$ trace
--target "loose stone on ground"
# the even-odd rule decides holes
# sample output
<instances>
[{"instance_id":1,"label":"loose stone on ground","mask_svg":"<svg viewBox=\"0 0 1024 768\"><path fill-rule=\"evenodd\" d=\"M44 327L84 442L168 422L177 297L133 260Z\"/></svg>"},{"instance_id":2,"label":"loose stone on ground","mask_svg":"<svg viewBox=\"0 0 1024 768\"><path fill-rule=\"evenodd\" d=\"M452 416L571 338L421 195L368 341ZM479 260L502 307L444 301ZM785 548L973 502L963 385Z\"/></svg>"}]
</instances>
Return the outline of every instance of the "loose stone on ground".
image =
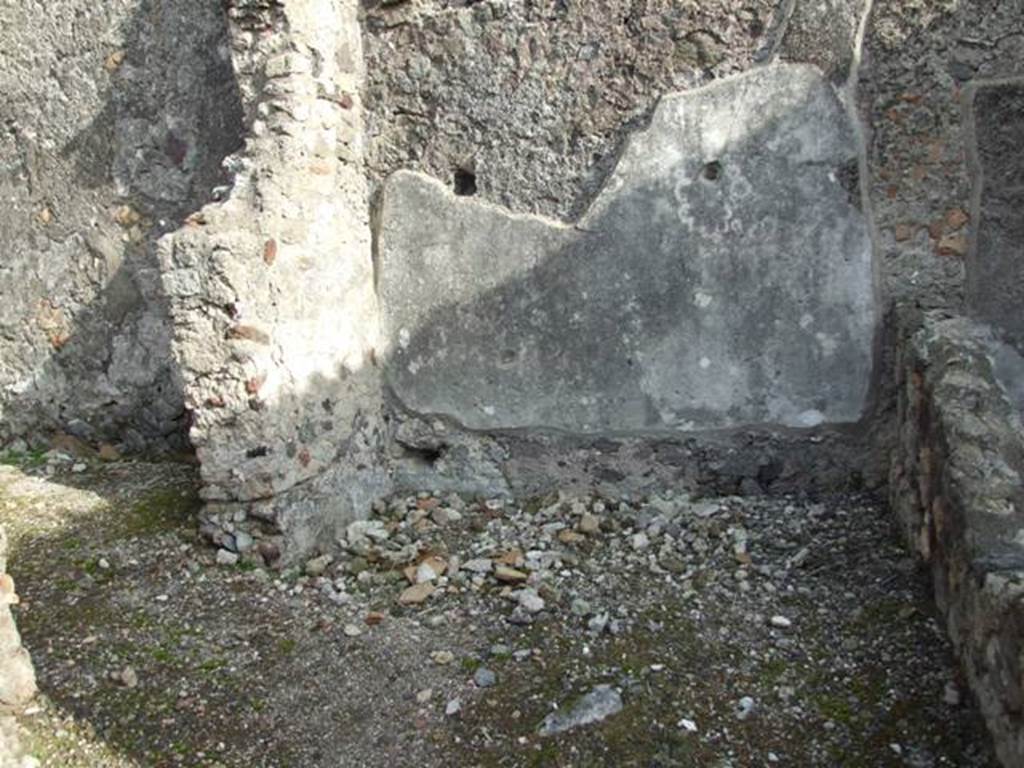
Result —
<instances>
[{"instance_id":1,"label":"loose stone on ground","mask_svg":"<svg viewBox=\"0 0 1024 768\"><path fill-rule=\"evenodd\" d=\"M394 497L377 506L372 518L346 531L336 550L280 572L227 563L195 535L184 491L191 471L107 463L63 475L8 468L0 476L0 522L9 522L19 567L19 623L46 693L38 714L25 720L29 746L44 744L60 768L127 768L181 753L226 766L275 765L334 766L337 753L360 767L409 763L621 765L685 754L684 764L832 766L852 755L874 766L893 759L895 743L905 764L981 768L995 765L972 701L948 693L957 676L943 632L931 616L928 592L907 564L884 509L872 497L687 499L605 498L568 494L504 503L433 493ZM589 514L601 520L579 539L565 539ZM154 498L164 499L166 512L154 515ZM411 589L424 600L400 600Z\"/></svg>"}]
</instances>

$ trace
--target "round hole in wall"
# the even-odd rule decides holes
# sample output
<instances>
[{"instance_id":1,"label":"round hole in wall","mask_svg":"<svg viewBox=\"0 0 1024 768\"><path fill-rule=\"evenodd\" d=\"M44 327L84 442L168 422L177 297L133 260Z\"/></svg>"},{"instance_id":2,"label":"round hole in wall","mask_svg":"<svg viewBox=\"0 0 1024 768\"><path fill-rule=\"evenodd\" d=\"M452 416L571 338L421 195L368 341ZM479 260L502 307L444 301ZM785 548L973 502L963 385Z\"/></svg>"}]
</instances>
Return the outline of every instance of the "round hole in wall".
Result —
<instances>
[{"instance_id":1,"label":"round hole in wall","mask_svg":"<svg viewBox=\"0 0 1024 768\"><path fill-rule=\"evenodd\" d=\"M718 160L706 163L703 169L703 177L707 180L712 181L716 181L720 178L722 171L722 165Z\"/></svg>"}]
</instances>

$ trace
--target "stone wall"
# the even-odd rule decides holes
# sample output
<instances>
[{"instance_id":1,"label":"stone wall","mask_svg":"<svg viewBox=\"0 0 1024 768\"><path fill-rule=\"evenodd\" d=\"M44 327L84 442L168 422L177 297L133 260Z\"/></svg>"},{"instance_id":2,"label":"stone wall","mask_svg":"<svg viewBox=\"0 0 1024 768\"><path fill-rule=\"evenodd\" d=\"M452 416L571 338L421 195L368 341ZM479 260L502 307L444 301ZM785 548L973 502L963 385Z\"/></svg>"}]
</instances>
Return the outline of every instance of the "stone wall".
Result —
<instances>
[{"instance_id":1,"label":"stone wall","mask_svg":"<svg viewBox=\"0 0 1024 768\"><path fill-rule=\"evenodd\" d=\"M368 77L365 88L366 172L372 188L397 168L424 170L452 189L525 212L574 220L592 203L630 134L647 123L659 98L774 61L812 62L839 85L854 71L869 144L865 174L871 204L864 213L877 223L883 312L896 302L959 308L964 296L964 258L977 230L965 155L972 143L960 109L967 83L1021 76L1024 23L1020 0L976 2L876 0L869 9L863 0L672 3L659 0L548 1L371 0L361 9ZM181 446L185 425L183 396L169 360L170 330L152 243L224 189L223 158L241 146L261 85L233 68L231 34L220 4L211 0L120 0L100 6L68 0L56 14L33 2L5 5L0 64L5 94L4 168L0 179L7 204L0 220L10 254L0 267L0 442L61 427L89 440L125 440L133 449ZM264 33L258 10L276 2L234 2L237 19L251 18L246 34L258 41ZM883 367L891 364L891 342L882 348Z\"/></svg>"},{"instance_id":2,"label":"stone wall","mask_svg":"<svg viewBox=\"0 0 1024 768\"><path fill-rule=\"evenodd\" d=\"M8 541L5 529L0 525L0 768L34 768L39 762L24 754L20 741L20 728L14 714L26 706L36 694L36 679L30 656L23 646L10 607L19 603L13 579L7 572Z\"/></svg>"},{"instance_id":3,"label":"stone wall","mask_svg":"<svg viewBox=\"0 0 1024 768\"><path fill-rule=\"evenodd\" d=\"M383 463L379 456L381 393L374 352L378 337L367 189L363 167L361 82L363 66L355 0L310 0L302 2L239 2L230 13L232 46L240 81L255 84L252 118L243 150L226 161L236 174L224 201L208 204L159 245L163 284L175 322L173 345L192 423L189 435L199 458L210 525L225 531L217 540L244 554L254 545L273 562L284 536L299 553L332 538L338 526L363 513L382 488ZM235 534L235 527L253 519L265 522L274 536L257 542ZM262 526L248 527L259 536Z\"/></svg>"},{"instance_id":4,"label":"stone wall","mask_svg":"<svg viewBox=\"0 0 1024 768\"><path fill-rule=\"evenodd\" d=\"M965 256L977 222L971 207L972 177L966 161L973 133L962 109L965 90L970 82L1024 75L1024 4L1023 0L928 1L874 0L865 34L859 82L860 111L869 136L869 177L871 206L878 233L879 266L887 307L901 305L962 310L964 305Z\"/></svg>"},{"instance_id":5,"label":"stone wall","mask_svg":"<svg viewBox=\"0 0 1024 768\"><path fill-rule=\"evenodd\" d=\"M184 448L184 411L181 393L171 374L170 323L161 293L152 242L202 203L223 180L219 161L240 142L241 106L230 62L225 23L219 4L205 0L115 0L103 3L75 0L55 4L29 0L0 6L0 120L5 128L0 133L0 235L6 250L0 265L0 446L19 436L37 441L58 427L89 441L125 442L132 450Z\"/></svg>"},{"instance_id":6,"label":"stone wall","mask_svg":"<svg viewBox=\"0 0 1024 768\"><path fill-rule=\"evenodd\" d=\"M647 197L635 200L636 242L608 246L602 265L588 261L601 238L588 230L603 217L593 212L629 174L622 165L631 143L644 144L658 102L679 99L676 89L693 88L781 62L810 62L821 68L840 102L852 109L858 46L867 7L862 2L812 3L531 3L490 0L474 4L422 2L369 4L364 24L369 72L367 129L371 178L379 184L379 283L386 327L389 395L394 428L389 467L397 485L515 493L544 492L555 481L645 494L668 481L699 493L795 489L798 475L817 488L880 482L884 460L859 422L875 409L871 319L875 312L871 259L853 281L837 281L860 297L848 317L859 329L844 350L859 359L841 375L816 377L830 383L784 419L774 392L799 379L821 347L817 340L779 344L773 328L742 323L759 312L742 298L742 278L715 299L694 280L682 280L655 256L673 236L643 213ZM860 199L863 160L854 148L834 170L831 183L850 207L839 216L870 236L870 212ZM758 169L732 165L719 186L702 178L690 192L700 208L702 190L719 189L721 204L753 222L761 188L742 202L733 185ZM748 402L731 382L708 373L721 356L688 354L700 346L722 350L748 343L736 372L757 379ZM805 279L804 265L777 268L770 280L778 297L769 312L797 310L780 286ZM660 320L686 312L690 301L718 301L664 336L655 330ZM431 189L434 202L401 220L408 187ZM745 114L731 116L731 161L740 159ZM400 166L435 176L438 186L400 174L386 184L380 178ZM697 142L670 148L691 163L711 149ZM677 248L680 263L696 270L702 243ZM837 391L854 382L856 405L839 414ZM750 246L769 264L774 247L769 235ZM799 430L819 407L829 427ZM756 284L757 260L740 270ZM720 250L739 259L743 249L735 242ZM405 320L432 317L418 332ZM694 110L713 104L694 91ZM437 253L416 253L416 237ZM444 232L466 234L458 248ZM707 427L732 427L731 433L712 435ZM587 307L574 314L573 291ZM516 337L516 344L496 344L497 337ZM827 262L836 249L818 249ZM548 386L560 379L561 396ZM861 139L854 124L852 147Z\"/></svg>"},{"instance_id":7,"label":"stone wall","mask_svg":"<svg viewBox=\"0 0 1024 768\"><path fill-rule=\"evenodd\" d=\"M1024 429L1022 423L1024 360L1013 348L998 340L988 326L934 312L923 319L906 318L907 327L918 328L899 360L899 439L890 482L891 501L909 545L931 571L936 598L971 685L994 736L997 751L1004 766L1024 765L1024 484Z\"/></svg>"},{"instance_id":8,"label":"stone wall","mask_svg":"<svg viewBox=\"0 0 1024 768\"><path fill-rule=\"evenodd\" d=\"M867 445L849 432L869 410L875 312L870 230L858 182L864 159L847 78L855 71L856 11L829 41L830 54L798 44L786 24L802 15L789 5L761 13L725 5L675 19L668 6L624 9L624 25L600 25L582 5L548 14L532 4L493 2L451 8L416 2L373 6L366 11L368 132L364 154L361 84L364 72L353 3L294 1L238 4L229 15L236 75L249 118L245 148L225 163L236 176L225 201L207 205L160 245L163 281L175 322L174 342L208 502L203 530L232 556L288 560L329 542L340 524L367 511L371 498L387 489L426 487L499 495L545 492L557 484L649 492L672 482L694 490L746 491L793 488L806 476L825 486L857 483ZM442 90L421 82L416 97L446 108L471 99L494 128L538 123L525 112L509 121L508 83L514 69L535 104L569 98L545 131L554 136L586 113L606 127L585 126L596 144L585 152L564 146L532 158L524 147L544 144L528 133L500 148L504 161L487 178L463 163L453 196L503 197L517 207L565 214L589 197L584 176L592 171L605 187L576 230L610 221L605 261L574 272L552 262L541 289L578 282L593 319L620 297L608 275L629 251L638 257L636 304L649 303L648 321L684 327L664 349L622 352L604 369L586 350L606 342L626 320L608 312L603 331L582 323L577 335L596 337L583 345L568 337L573 305L552 294L535 298L545 331L588 359L593 381L622 379L596 420L554 398L544 418L490 418L476 406L404 399L399 382L402 330L393 324L398 306L441 318L415 331L458 335L458 316L444 317L453 291L532 266L521 257L527 242L513 232L473 231L476 219L456 225L465 245L502 238L513 245L503 262L480 263L454 282L410 259L432 237L424 210L384 195L369 220L368 187L405 151L441 159L422 167L441 173L466 125L437 115L433 151L390 133L409 73L419 72ZM720 234L708 230L674 256L664 250L658 268L643 268L642 255L674 232L652 230L646 243L633 236L647 228L643 200L612 205L616 187L643 182L645 140L686 161L700 179L672 210L701 205L701 184L723 191L716 211L693 210L693 216L737 216L711 283L673 286L673 263L710 259ZM795 111L765 111L763 136L750 135L757 109L729 115L734 132L706 146L696 119L685 139L670 132L671 113L730 108L727 90L754 81L747 95L764 100L763 85ZM707 333L709 362L748 380L746 394L695 401L690 383L670 384L690 358L671 362L692 337ZM564 84L570 72L592 84L640 48L653 63L622 86L633 95L601 116ZM418 375L443 390L446 382L507 379L495 409L541 400L506 368L478 372L459 361ZM407 33L422 51L493 49L512 34L537 55L530 67L512 58L489 70L454 54L412 61ZM742 270L754 287L776 259L806 240L810 251L794 251L779 288L751 305L726 273L744 263L744 241L761 255ZM638 131L655 99L676 83L692 85L756 65L761 75L665 103L664 131ZM698 33L703 13L731 22L737 50L728 58L705 59L713 35ZM524 202L565 169L574 169L557 206L531 207ZM796 194L806 226L788 227L785 210L760 210L757 201L791 202ZM517 362L521 376L558 377L560 368L525 356ZM806 68L761 65L802 56L821 61L831 79ZM649 50L641 33L659 24L680 38ZM648 396L616 404L628 391L630 358ZM685 52L675 75L655 68L669 48ZM719 353L743 335L751 338L730 369ZM758 142L776 142L775 162L761 169ZM756 314L785 308L788 319L762 327ZM646 178L680 197L682 178ZM676 319L673 305L698 307L689 324ZM835 367L827 390L818 392L820 365ZM807 337L788 341L774 329L784 325ZM777 222L774 233L749 228L765 218ZM640 325L632 330L640 347L652 341ZM697 357L693 375L714 378ZM475 402L476 395L455 389L449 396ZM587 171L598 148L605 165ZM559 58L578 43L580 59ZM494 345L479 326L481 349ZM812 13L807 31L826 23Z\"/></svg>"},{"instance_id":9,"label":"stone wall","mask_svg":"<svg viewBox=\"0 0 1024 768\"><path fill-rule=\"evenodd\" d=\"M673 3L662 0L512 0L331 3L308 0L128 1L79 7L69 0L66 14L47 14L33 2L3 8L10 37L0 67L10 97L4 189L13 204L0 217L13 255L0 266L0 441L61 426L89 440L120 439L139 449L179 445L187 425L199 456L214 529L232 546L236 516L313 546L343 516L357 514L381 488L425 485L484 493L539 493L556 480L641 493L671 482L699 491L759 491L883 482L896 329L889 323L874 341L869 321L900 305L962 307L965 262L980 215L969 199L971 135L962 107L966 82L1019 76L1023 25L1020 2L854 0ZM804 318L785 291L765 309L734 296L746 325L726 315L662 346L667 365L636 375L583 360L601 386L664 389L682 373L686 391L647 408L637 396L594 419L554 398L545 418L466 417L465 407L413 398L401 378L401 331L378 335L377 293L391 290L373 269L374 231L403 216L376 194L398 168L426 172L453 211L486 210L503 221L540 213L548 230L579 233L662 103L702 102L697 89L787 64L816 66L849 119L853 152L831 168L828 191L847 195L831 233L850 232L858 247L816 248L817 261L790 263L779 272L811 271L790 284L823 307L850 285L828 269L828 256L857 254L855 334L814 326L790 344L757 323L757 314ZM686 358L691 336L707 333L766 348L750 398L735 398L736 388L695 386L712 354ZM504 345L472 384L513 388ZM431 375L457 397L476 397L441 364ZM779 407L777 383L799 381L801 407ZM544 290L579 279L552 263ZM632 318L624 307L605 317L605 331ZM446 315L431 283L422 303ZM832 369L820 369L828 345L840 350ZM17 33L34 25L39 29L32 47ZM528 387L517 388L524 407L537 405ZM757 186L754 203L779 193ZM378 268L391 263L377 238ZM695 288L682 304L709 299ZM818 428L799 419L822 413ZM637 350L607 338L606 348Z\"/></svg>"},{"instance_id":10,"label":"stone wall","mask_svg":"<svg viewBox=\"0 0 1024 768\"><path fill-rule=\"evenodd\" d=\"M22 707L32 699L36 692L35 676L28 652L22 647L20 638L10 607L18 603L18 598L13 580L7 572L7 538L4 529L0 526L0 716Z\"/></svg>"},{"instance_id":11,"label":"stone wall","mask_svg":"<svg viewBox=\"0 0 1024 768\"><path fill-rule=\"evenodd\" d=\"M591 0L584 2L489 0L474 3L427 0L396 2L368 2L366 20L368 167L377 182L398 169L420 170L467 192L470 181L480 196L516 211L568 219L582 212L600 188L624 136L646 120L661 94L689 88L747 69L768 57L779 22L778 0L681 3L670 0Z\"/></svg>"}]
</instances>

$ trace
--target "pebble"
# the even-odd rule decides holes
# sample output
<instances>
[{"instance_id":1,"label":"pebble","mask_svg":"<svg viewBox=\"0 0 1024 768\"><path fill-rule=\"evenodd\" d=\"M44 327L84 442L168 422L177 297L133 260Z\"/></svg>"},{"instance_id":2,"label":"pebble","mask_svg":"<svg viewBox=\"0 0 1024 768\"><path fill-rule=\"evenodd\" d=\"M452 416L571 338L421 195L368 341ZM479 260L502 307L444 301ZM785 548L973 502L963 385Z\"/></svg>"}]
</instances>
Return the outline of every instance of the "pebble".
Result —
<instances>
[{"instance_id":1,"label":"pebble","mask_svg":"<svg viewBox=\"0 0 1024 768\"><path fill-rule=\"evenodd\" d=\"M671 554L663 556L659 557L659 565L665 570L673 574L683 574L687 569L687 563L679 557Z\"/></svg>"},{"instance_id":2,"label":"pebble","mask_svg":"<svg viewBox=\"0 0 1024 768\"><path fill-rule=\"evenodd\" d=\"M595 515L588 513L584 513L580 519L578 527L580 531L585 534L592 535L598 533L600 529L601 519Z\"/></svg>"},{"instance_id":3,"label":"pebble","mask_svg":"<svg viewBox=\"0 0 1024 768\"><path fill-rule=\"evenodd\" d=\"M244 553L250 550L254 545L254 540L251 535L243 531L236 531L234 535L236 551L240 553Z\"/></svg>"},{"instance_id":4,"label":"pebble","mask_svg":"<svg viewBox=\"0 0 1024 768\"><path fill-rule=\"evenodd\" d=\"M496 684L497 680L495 673L489 669L483 667L479 667L474 674L473 680L476 686L480 688L486 688L494 686Z\"/></svg>"},{"instance_id":5,"label":"pebble","mask_svg":"<svg viewBox=\"0 0 1024 768\"><path fill-rule=\"evenodd\" d=\"M346 624L343 629L344 634L349 637L357 637L363 634L363 629L355 624Z\"/></svg>"},{"instance_id":6,"label":"pebble","mask_svg":"<svg viewBox=\"0 0 1024 768\"><path fill-rule=\"evenodd\" d=\"M580 617L584 617L592 613L592 607L589 602L581 598L574 598L571 603L570 610L572 614Z\"/></svg>"},{"instance_id":7,"label":"pebble","mask_svg":"<svg viewBox=\"0 0 1024 768\"><path fill-rule=\"evenodd\" d=\"M390 535L380 520L362 520L351 523L346 530L347 538L349 545L358 545L361 540L369 539L378 542L386 541Z\"/></svg>"},{"instance_id":8,"label":"pebble","mask_svg":"<svg viewBox=\"0 0 1024 768\"><path fill-rule=\"evenodd\" d=\"M406 589L399 595L398 602L403 605L416 605L424 602L436 591L436 587L430 582L425 582L411 586Z\"/></svg>"},{"instance_id":9,"label":"pebble","mask_svg":"<svg viewBox=\"0 0 1024 768\"><path fill-rule=\"evenodd\" d=\"M787 629L792 626L792 621L786 617L779 615L771 616L770 623L774 628Z\"/></svg>"},{"instance_id":10,"label":"pebble","mask_svg":"<svg viewBox=\"0 0 1024 768\"><path fill-rule=\"evenodd\" d=\"M756 711L756 703L752 697L746 696L740 699L737 705L736 711L736 715L739 720L748 720Z\"/></svg>"},{"instance_id":11,"label":"pebble","mask_svg":"<svg viewBox=\"0 0 1024 768\"><path fill-rule=\"evenodd\" d=\"M225 549L219 549L216 554L216 562L218 565L231 566L236 565L240 559L238 554Z\"/></svg>"},{"instance_id":12,"label":"pebble","mask_svg":"<svg viewBox=\"0 0 1024 768\"><path fill-rule=\"evenodd\" d=\"M517 592L517 601L522 608L530 613L537 613L541 611L545 608L545 601L533 590L525 589Z\"/></svg>"},{"instance_id":13,"label":"pebble","mask_svg":"<svg viewBox=\"0 0 1024 768\"><path fill-rule=\"evenodd\" d=\"M696 723L693 719L684 718L679 721L677 725L681 728L687 731L692 733L697 732L698 728Z\"/></svg>"},{"instance_id":14,"label":"pebble","mask_svg":"<svg viewBox=\"0 0 1024 768\"><path fill-rule=\"evenodd\" d=\"M420 691L416 694L416 701L420 704L425 704L431 699L433 694L433 690L428 688Z\"/></svg>"},{"instance_id":15,"label":"pebble","mask_svg":"<svg viewBox=\"0 0 1024 768\"><path fill-rule=\"evenodd\" d=\"M304 570L307 576L315 577L323 575L333 560L332 555L326 554L321 556L311 559L305 563Z\"/></svg>"},{"instance_id":16,"label":"pebble","mask_svg":"<svg viewBox=\"0 0 1024 768\"><path fill-rule=\"evenodd\" d=\"M633 535L630 540L632 548L636 551L641 551L647 548L651 542L645 533L641 532Z\"/></svg>"},{"instance_id":17,"label":"pebble","mask_svg":"<svg viewBox=\"0 0 1024 768\"><path fill-rule=\"evenodd\" d=\"M544 720L539 732L541 736L550 736L603 720L621 711L623 707L621 695L609 685L599 685L581 698L570 708L557 710L549 714Z\"/></svg>"},{"instance_id":18,"label":"pebble","mask_svg":"<svg viewBox=\"0 0 1024 768\"><path fill-rule=\"evenodd\" d=\"M112 672L110 676L112 680L129 689L135 688L139 682L137 673L132 667L128 666L118 671Z\"/></svg>"},{"instance_id":19,"label":"pebble","mask_svg":"<svg viewBox=\"0 0 1024 768\"><path fill-rule=\"evenodd\" d=\"M431 658L437 665L446 665L451 663L455 659L454 654L450 651L442 650L431 653Z\"/></svg>"},{"instance_id":20,"label":"pebble","mask_svg":"<svg viewBox=\"0 0 1024 768\"><path fill-rule=\"evenodd\" d=\"M447 701L445 709L445 715L450 717L458 714L461 710L461 700L457 698Z\"/></svg>"},{"instance_id":21,"label":"pebble","mask_svg":"<svg viewBox=\"0 0 1024 768\"><path fill-rule=\"evenodd\" d=\"M495 578L499 581L507 583L521 583L527 581L530 576L526 573L511 567L502 565L498 565L495 569L494 574Z\"/></svg>"},{"instance_id":22,"label":"pebble","mask_svg":"<svg viewBox=\"0 0 1024 768\"><path fill-rule=\"evenodd\" d=\"M493 562L487 558L477 558L463 563L461 567L462 569L473 573L484 574L490 573L493 569Z\"/></svg>"},{"instance_id":23,"label":"pebble","mask_svg":"<svg viewBox=\"0 0 1024 768\"><path fill-rule=\"evenodd\" d=\"M958 686L953 682L948 682L945 686L943 694L943 702L950 706L958 706L961 702L961 695Z\"/></svg>"}]
</instances>

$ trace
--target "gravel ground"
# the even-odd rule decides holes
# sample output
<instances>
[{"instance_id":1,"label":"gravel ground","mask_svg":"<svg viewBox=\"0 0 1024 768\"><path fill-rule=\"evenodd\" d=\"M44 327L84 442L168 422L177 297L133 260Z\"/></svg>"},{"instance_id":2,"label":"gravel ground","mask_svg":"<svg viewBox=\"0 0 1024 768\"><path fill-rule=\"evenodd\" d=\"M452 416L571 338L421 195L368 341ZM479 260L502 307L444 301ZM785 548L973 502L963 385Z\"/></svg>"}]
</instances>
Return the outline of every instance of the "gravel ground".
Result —
<instances>
[{"instance_id":1,"label":"gravel ground","mask_svg":"<svg viewBox=\"0 0 1024 768\"><path fill-rule=\"evenodd\" d=\"M193 466L67 459L53 455L19 457L0 469L0 518L12 536L11 568L23 600L17 619L33 655L43 695L20 719L23 742L44 766L716 766L995 766L988 740L930 604L926 581L898 545L886 508L871 496L692 499L535 498L516 503L421 494L380 504L372 520L354 525L339 550L285 573L269 573L208 546L195 534L196 482Z\"/></svg>"}]
</instances>

